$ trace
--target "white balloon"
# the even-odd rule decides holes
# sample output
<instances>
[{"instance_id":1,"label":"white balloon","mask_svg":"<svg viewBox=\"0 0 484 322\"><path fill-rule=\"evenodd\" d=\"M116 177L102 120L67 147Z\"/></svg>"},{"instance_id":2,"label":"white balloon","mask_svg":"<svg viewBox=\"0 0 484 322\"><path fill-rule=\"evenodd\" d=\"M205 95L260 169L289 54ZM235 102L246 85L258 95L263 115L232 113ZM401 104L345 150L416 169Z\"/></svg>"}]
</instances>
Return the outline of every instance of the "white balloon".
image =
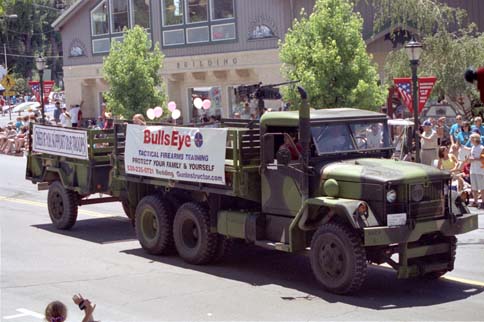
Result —
<instances>
[{"instance_id":1,"label":"white balloon","mask_svg":"<svg viewBox=\"0 0 484 322\"><path fill-rule=\"evenodd\" d=\"M176 120L177 119L181 116L181 114L180 110L176 109L172 111L172 118Z\"/></svg>"},{"instance_id":2,"label":"white balloon","mask_svg":"<svg viewBox=\"0 0 484 322\"><path fill-rule=\"evenodd\" d=\"M146 112L147 117L151 120L154 120L155 116L155 112L153 108L149 108Z\"/></svg>"},{"instance_id":3,"label":"white balloon","mask_svg":"<svg viewBox=\"0 0 484 322\"><path fill-rule=\"evenodd\" d=\"M198 98L195 98L193 102L194 106L198 109L201 109L203 105L203 102L201 98L197 97Z\"/></svg>"}]
</instances>

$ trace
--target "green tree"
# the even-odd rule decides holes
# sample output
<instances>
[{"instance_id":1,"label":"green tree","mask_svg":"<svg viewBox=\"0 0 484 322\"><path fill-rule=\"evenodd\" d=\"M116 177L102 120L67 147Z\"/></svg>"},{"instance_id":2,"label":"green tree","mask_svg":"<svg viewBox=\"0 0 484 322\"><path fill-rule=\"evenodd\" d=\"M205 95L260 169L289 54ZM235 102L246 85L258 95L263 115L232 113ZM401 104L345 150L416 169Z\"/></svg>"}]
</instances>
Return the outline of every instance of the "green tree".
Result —
<instances>
[{"instance_id":1,"label":"green tree","mask_svg":"<svg viewBox=\"0 0 484 322\"><path fill-rule=\"evenodd\" d=\"M20 74L24 77L30 79L33 75L32 71L35 70L35 63L34 58L41 54L47 58L47 65L52 71L52 77L57 83L62 72L62 60L60 57L62 47L61 43L60 34L54 30L51 25L54 20L62 13L52 6L52 0L28 0L18 1L8 0L3 2L5 14L10 14L15 13L18 19L4 19L0 20L0 42L6 44L9 69L16 73Z\"/></svg>"},{"instance_id":2,"label":"green tree","mask_svg":"<svg viewBox=\"0 0 484 322\"><path fill-rule=\"evenodd\" d=\"M104 59L103 72L105 78L110 85L110 89L105 95L108 110L112 111L116 115L122 115L129 118L136 113L140 113L144 114L148 108L166 105L166 96L159 73L162 67L164 57L156 43L152 51L150 51L151 45L148 35L144 29L136 25L134 28L126 31L123 42L113 41L111 47L109 55Z\"/></svg>"},{"instance_id":3,"label":"green tree","mask_svg":"<svg viewBox=\"0 0 484 322\"><path fill-rule=\"evenodd\" d=\"M352 3L346 0L317 0L313 12L309 17L303 12L299 21L295 21L292 27L285 36L285 41L280 43L280 57L283 63L282 72L285 77L291 80L299 80L301 85L307 90L311 107L318 108L353 107L368 109L374 109L384 103L384 91L377 83L378 79L377 70L366 51L366 47L362 35L362 18L354 12ZM297 95L293 88L283 89L284 98L289 101L297 101Z\"/></svg>"},{"instance_id":4,"label":"green tree","mask_svg":"<svg viewBox=\"0 0 484 322\"><path fill-rule=\"evenodd\" d=\"M420 76L436 76L437 80L432 96L437 97L444 97L457 103L465 96L472 100L476 101L478 96L475 88L464 81L463 76L465 69L471 66L480 66L484 60L484 36L476 31L475 25L468 23L466 11L460 8L455 8L434 0L409 0L403 1L381 0L368 0L375 8L375 22L374 29L376 33L384 27L390 27L390 31L396 27L413 28L420 39L424 49L418 71ZM386 83L391 84L394 77L401 77L410 76L411 72L408 59L402 47L390 53L387 57L384 68ZM461 105L464 111L470 112L470 106Z\"/></svg>"}]
</instances>

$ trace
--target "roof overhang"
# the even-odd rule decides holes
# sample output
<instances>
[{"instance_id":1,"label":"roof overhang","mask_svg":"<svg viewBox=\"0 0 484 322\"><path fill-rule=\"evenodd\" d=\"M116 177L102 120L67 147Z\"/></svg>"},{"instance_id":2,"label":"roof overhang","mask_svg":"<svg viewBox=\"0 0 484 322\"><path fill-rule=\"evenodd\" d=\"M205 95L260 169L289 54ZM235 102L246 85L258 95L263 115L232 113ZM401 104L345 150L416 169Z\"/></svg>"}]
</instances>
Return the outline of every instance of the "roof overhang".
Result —
<instances>
[{"instance_id":1,"label":"roof overhang","mask_svg":"<svg viewBox=\"0 0 484 322\"><path fill-rule=\"evenodd\" d=\"M59 31L60 29L68 20L71 17L84 6L88 3L89 3L89 0L78 0L72 5L57 18L51 25L56 31Z\"/></svg>"}]
</instances>

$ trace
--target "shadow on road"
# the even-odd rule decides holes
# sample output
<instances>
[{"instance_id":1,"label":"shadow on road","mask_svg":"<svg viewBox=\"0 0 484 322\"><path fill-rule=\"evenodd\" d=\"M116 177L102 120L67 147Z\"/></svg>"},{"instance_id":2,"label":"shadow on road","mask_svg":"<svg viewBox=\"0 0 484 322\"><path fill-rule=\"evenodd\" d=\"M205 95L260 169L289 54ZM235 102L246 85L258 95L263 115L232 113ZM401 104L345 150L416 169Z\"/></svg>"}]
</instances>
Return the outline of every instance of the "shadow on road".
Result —
<instances>
[{"instance_id":1,"label":"shadow on road","mask_svg":"<svg viewBox=\"0 0 484 322\"><path fill-rule=\"evenodd\" d=\"M71 230L58 230L51 224L47 224L33 225L33 227L61 235L81 239L83 240L100 244L104 244L128 241L137 240L134 230L129 220L123 217L108 217L104 218L99 218L82 220L78 220Z\"/></svg>"},{"instance_id":2,"label":"shadow on road","mask_svg":"<svg viewBox=\"0 0 484 322\"><path fill-rule=\"evenodd\" d=\"M433 281L415 280L398 280L394 271L386 268L371 266L368 270L368 276L366 281L359 292L351 296L340 296L325 292L320 288L311 271L308 257L265 250L253 246L243 245L238 245L230 255L220 263L209 266L197 266L188 264L178 257L166 257L149 255L141 249L126 250L121 252L131 255L142 257L152 261L200 272L257 286L276 284L288 289L281 299L290 301L310 300L318 298L331 303L340 302L355 306L378 310L438 305L443 303L459 301L483 292L484 288L455 282L443 279ZM291 295L291 289L299 291ZM303 297L299 292L308 294Z\"/></svg>"}]
</instances>

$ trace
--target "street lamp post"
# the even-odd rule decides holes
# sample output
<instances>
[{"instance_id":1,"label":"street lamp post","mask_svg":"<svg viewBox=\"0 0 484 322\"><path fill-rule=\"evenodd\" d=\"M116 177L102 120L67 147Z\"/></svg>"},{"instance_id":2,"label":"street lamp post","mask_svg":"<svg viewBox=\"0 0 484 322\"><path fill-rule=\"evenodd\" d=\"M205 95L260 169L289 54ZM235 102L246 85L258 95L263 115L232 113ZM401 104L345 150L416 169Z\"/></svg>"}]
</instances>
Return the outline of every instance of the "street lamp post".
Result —
<instances>
[{"instance_id":1,"label":"street lamp post","mask_svg":"<svg viewBox=\"0 0 484 322\"><path fill-rule=\"evenodd\" d=\"M44 105L43 84L43 73L46 66L46 59L40 55L36 60L36 68L37 68L39 72L39 76L40 82L39 80L40 90L41 110L42 119L41 123L45 125L45 116Z\"/></svg>"},{"instance_id":2,"label":"street lamp post","mask_svg":"<svg viewBox=\"0 0 484 322\"><path fill-rule=\"evenodd\" d=\"M422 52L422 45L418 42L413 39L405 45L405 49L410 62L412 74L412 87L413 109L414 123L413 136L415 141L416 149L416 154L415 159L417 163L420 163L420 139L417 134L419 121L418 100L418 88L417 67L419 63L420 56Z\"/></svg>"}]
</instances>

